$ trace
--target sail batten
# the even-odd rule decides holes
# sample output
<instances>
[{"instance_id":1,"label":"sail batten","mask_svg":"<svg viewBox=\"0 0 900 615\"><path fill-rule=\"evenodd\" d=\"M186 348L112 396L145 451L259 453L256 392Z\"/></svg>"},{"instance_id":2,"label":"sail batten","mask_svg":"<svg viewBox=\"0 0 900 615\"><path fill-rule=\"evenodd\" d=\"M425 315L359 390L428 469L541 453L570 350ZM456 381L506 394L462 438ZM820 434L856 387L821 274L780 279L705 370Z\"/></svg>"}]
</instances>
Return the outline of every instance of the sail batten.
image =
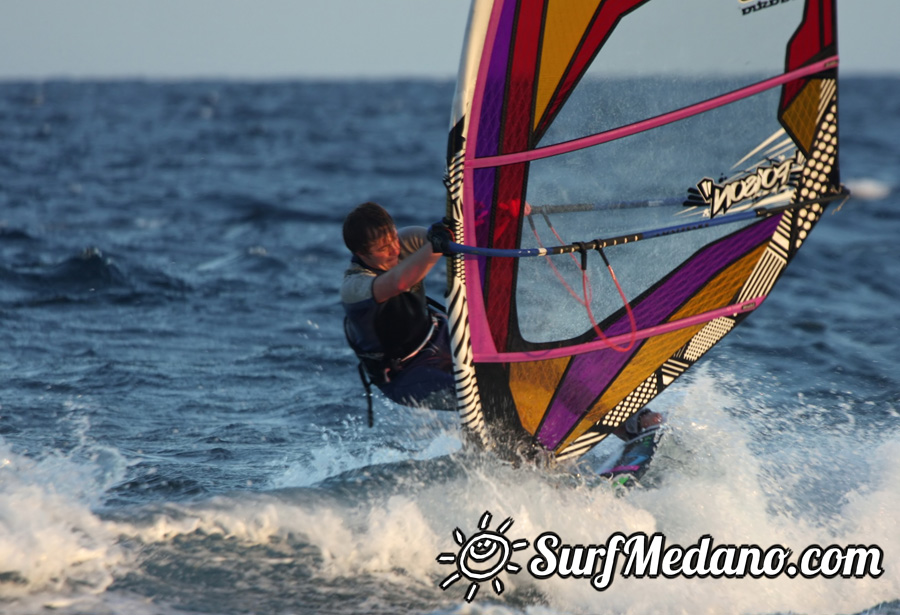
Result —
<instances>
[{"instance_id":1,"label":"sail batten","mask_svg":"<svg viewBox=\"0 0 900 615\"><path fill-rule=\"evenodd\" d=\"M473 158L469 164L473 168L497 167L536 160L598 145L626 137L692 116L781 85L806 76L816 74L828 69L836 59L836 56L796 70L735 92L732 92L704 102L660 116L652 118L630 125L566 142L503 154Z\"/></svg>"}]
</instances>

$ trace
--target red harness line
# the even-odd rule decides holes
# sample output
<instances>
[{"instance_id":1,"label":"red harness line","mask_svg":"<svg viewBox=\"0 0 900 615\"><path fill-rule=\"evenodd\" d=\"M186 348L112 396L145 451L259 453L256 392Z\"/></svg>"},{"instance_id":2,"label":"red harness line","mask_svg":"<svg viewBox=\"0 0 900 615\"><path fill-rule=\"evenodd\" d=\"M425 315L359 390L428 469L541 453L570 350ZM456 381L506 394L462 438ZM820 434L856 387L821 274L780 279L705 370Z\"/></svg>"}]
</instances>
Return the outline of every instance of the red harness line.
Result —
<instances>
[{"instance_id":1,"label":"red harness line","mask_svg":"<svg viewBox=\"0 0 900 615\"><path fill-rule=\"evenodd\" d=\"M607 344L608 348L622 353L631 351L635 344L637 328L636 321L631 307L624 293L611 265L602 250L598 250L606 265L612 280L621 298L628 317L631 329L631 336L627 346L620 346L610 343L607 336L600 328L594 317L590 307L592 299L592 290L586 268L580 264L574 254L570 253L571 260L582 270L582 286L583 298L579 297L565 280L548 255L544 257L557 278L575 300L584 307L593 328L598 337ZM545 221L556 239L562 244L566 243L560 236L545 215ZM539 246L544 248L535 226L529 217L531 227Z\"/></svg>"}]
</instances>

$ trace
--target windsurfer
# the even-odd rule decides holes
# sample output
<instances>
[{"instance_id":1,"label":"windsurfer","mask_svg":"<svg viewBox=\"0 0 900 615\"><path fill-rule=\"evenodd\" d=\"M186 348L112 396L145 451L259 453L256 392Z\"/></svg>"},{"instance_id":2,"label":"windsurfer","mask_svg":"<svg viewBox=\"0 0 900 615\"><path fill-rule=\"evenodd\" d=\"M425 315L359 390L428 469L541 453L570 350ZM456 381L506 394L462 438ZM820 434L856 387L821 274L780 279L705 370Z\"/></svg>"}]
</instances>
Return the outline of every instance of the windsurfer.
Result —
<instances>
[{"instance_id":1,"label":"windsurfer","mask_svg":"<svg viewBox=\"0 0 900 615\"><path fill-rule=\"evenodd\" d=\"M623 440L628 441L638 436L643 432L664 423L664 416L647 408L644 408L631 416L612 433Z\"/></svg>"},{"instance_id":2,"label":"windsurfer","mask_svg":"<svg viewBox=\"0 0 900 615\"><path fill-rule=\"evenodd\" d=\"M346 270L341 288L341 300L345 313L345 330L348 342L359 358L371 383L375 384L390 400L406 405L423 406L435 409L455 409L454 382L447 319L425 296L424 279L443 255L434 248L451 239L449 231L439 223L428 230L422 227L408 227L398 230L388 212L376 203L368 202L360 205L348 214L343 225L344 242L352 254L350 267Z\"/></svg>"}]
</instances>

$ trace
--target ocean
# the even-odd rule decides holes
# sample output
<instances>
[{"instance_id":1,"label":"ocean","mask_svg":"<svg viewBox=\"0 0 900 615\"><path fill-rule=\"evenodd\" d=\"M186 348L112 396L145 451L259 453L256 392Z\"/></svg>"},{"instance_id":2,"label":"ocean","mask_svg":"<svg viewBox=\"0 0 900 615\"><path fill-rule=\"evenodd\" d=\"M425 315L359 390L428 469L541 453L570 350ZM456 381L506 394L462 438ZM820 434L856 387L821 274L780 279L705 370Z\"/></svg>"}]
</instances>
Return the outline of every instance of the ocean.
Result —
<instances>
[{"instance_id":1,"label":"ocean","mask_svg":"<svg viewBox=\"0 0 900 615\"><path fill-rule=\"evenodd\" d=\"M338 290L348 257L339 233L343 217L355 204L372 199L386 205L400 225L430 224L444 215L444 161L453 83L442 81L256 82L0 82L0 613L114 615L373 613L529 615L707 613L900 614L900 342L900 79L873 76L841 79L841 174L854 196L828 211L764 305L652 405L668 417L670 433L640 487L618 494L590 470L615 448L598 447L581 466L560 472L516 467L464 446L455 414L399 407L376 395L371 429L354 357L344 342ZM605 545L612 535L664 534L668 545L695 546L707 535L718 545L782 546L796 557L811 546L878 547L881 574L796 576L620 575L600 592L583 573L537 578L528 567L538 537L549 531L569 545ZM487 530L530 545L511 552L510 565L479 584L463 580L440 587L455 569L449 559L467 538ZM439 297L445 280L439 267L428 280L430 293Z\"/></svg>"}]
</instances>

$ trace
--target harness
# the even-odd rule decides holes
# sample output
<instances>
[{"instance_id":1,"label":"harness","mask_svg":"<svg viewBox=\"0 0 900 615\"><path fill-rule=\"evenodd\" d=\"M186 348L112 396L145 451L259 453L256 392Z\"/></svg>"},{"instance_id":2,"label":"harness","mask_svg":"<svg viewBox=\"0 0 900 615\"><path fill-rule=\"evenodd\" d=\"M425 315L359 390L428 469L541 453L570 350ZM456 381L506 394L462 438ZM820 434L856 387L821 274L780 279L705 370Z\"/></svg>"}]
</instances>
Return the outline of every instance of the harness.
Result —
<instances>
[{"instance_id":1,"label":"harness","mask_svg":"<svg viewBox=\"0 0 900 615\"><path fill-rule=\"evenodd\" d=\"M415 348L404 356L391 358L382 352L377 353L365 352L354 343L349 328L349 318L345 316L344 321L344 331L347 342L359 360L357 367L360 379L366 392L368 424L371 428L374 424L373 403L371 385L379 386L391 381L391 373L400 370L422 351L432 339L440 324L439 318L445 317L446 311L443 305L426 296L427 308L430 318L430 325L425 336Z\"/></svg>"}]
</instances>

